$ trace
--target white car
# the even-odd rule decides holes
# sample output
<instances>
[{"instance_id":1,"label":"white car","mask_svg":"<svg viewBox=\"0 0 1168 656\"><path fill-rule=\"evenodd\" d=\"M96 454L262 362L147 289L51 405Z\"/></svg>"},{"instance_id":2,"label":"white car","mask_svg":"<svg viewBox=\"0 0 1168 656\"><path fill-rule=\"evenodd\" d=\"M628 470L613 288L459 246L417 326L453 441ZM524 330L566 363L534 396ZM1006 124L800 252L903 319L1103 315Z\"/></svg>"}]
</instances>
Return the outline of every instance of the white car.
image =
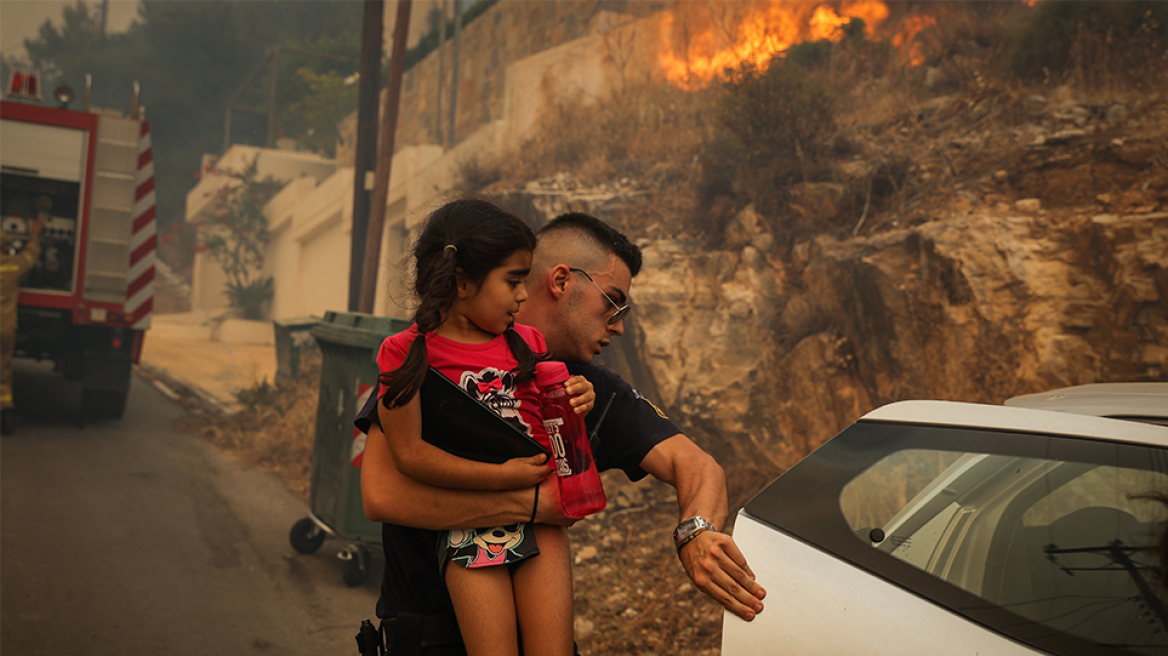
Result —
<instances>
[{"instance_id":1,"label":"white car","mask_svg":"<svg viewBox=\"0 0 1168 656\"><path fill-rule=\"evenodd\" d=\"M1168 426L1168 383L1115 383L1089 384L1014 397L1004 402L1007 406L1025 407L1088 415L1128 419Z\"/></svg>"},{"instance_id":2,"label":"white car","mask_svg":"<svg viewBox=\"0 0 1168 656\"><path fill-rule=\"evenodd\" d=\"M892 403L869 413L775 480L738 514L733 536L768 594L765 611L749 624L728 613L724 621L722 656L797 655L1061 655L1168 654L1168 596L1162 556L1168 553L1168 428L1154 424L1027 408L930 401ZM1159 410L1134 414L1155 421L1168 413L1167 383L1151 391L1165 401ZM1083 414L1111 414L1103 408Z\"/></svg>"}]
</instances>

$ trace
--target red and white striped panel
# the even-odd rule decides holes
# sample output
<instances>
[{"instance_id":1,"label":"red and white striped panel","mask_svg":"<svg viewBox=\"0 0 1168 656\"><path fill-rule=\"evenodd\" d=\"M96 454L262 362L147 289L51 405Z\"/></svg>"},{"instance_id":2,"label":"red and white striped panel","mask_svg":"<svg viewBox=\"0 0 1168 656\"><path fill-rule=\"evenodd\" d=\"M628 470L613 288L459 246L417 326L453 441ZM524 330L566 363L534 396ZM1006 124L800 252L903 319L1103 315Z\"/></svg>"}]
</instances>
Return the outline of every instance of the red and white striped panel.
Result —
<instances>
[{"instance_id":1,"label":"red and white striped panel","mask_svg":"<svg viewBox=\"0 0 1168 656\"><path fill-rule=\"evenodd\" d=\"M128 275L127 299L124 307L133 328L143 330L150 327L153 305L155 269L155 255L157 240L153 157L149 125L142 120L138 153L138 169L135 181L135 201L132 213L132 229L130 243L130 265Z\"/></svg>"}]
</instances>

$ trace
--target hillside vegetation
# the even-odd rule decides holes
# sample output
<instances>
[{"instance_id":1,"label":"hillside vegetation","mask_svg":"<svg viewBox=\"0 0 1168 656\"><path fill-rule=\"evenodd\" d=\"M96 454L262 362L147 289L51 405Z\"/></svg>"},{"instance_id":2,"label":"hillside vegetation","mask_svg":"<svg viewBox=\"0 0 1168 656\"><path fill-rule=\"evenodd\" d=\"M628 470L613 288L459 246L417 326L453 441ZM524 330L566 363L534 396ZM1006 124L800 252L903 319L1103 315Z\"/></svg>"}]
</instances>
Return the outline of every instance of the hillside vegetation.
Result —
<instances>
[{"instance_id":1,"label":"hillside vegetation","mask_svg":"<svg viewBox=\"0 0 1168 656\"><path fill-rule=\"evenodd\" d=\"M1091 142L1106 146L1126 128L1121 119L1137 119L1162 110L1168 72L1168 5L1156 2L1045 2L1032 9L1020 3L930 3L936 24L915 37L915 62L888 41L866 38L859 20L846 27L841 41L809 41L793 47L763 70L748 66L727 70L723 80L697 92L666 85L631 86L596 104L566 103L543 116L543 133L516 154L466 167L464 185L468 190L502 193L555 173L568 174L574 187L632 187L652 196L642 210L614 214L634 236L677 235L677 229L716 248L726 223L751 204L781 242L789 247L813 234L860 234L927 221L942 202L962 190L990 203L1033 196L1049 207L1080 204L1103 192L1119 199L1141 172L1164 175L1152 153L1141 153L1096 171L1089 186L1072 179L1045 181L998 173L1025 164L1035 139L1093 123ZM1140 191L1164 188L1162 178ZM1063 170L1086 160L1059 163Z\"/></svg>"}]
</instances>

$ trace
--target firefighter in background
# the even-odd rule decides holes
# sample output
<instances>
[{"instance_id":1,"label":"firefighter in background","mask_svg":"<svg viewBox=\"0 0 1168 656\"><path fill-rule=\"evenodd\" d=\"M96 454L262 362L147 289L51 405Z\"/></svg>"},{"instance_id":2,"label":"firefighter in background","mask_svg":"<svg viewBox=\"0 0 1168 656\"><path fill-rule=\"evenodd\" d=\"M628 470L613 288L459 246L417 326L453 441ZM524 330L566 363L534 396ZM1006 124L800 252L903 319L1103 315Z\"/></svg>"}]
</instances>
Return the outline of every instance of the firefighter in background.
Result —
<instances>
[{"instance_id":1,"label":"firefighter in background","mask_svg":"<svg viewBox=\"0 0 1168 656\"><path fill-rule=\"evenodd\" d=\"M11 434L13 430L13 383L12 363L17 331L17 310L20 279L38 260L41 248L40 236L45 224L44 217L48 210L48 199L40 196L37 200L38 216L31 223L29 230L30 236L20 253L10 254L10 237L5 231L0 234L0 299L0 433Z\"/></svg>"}]
</instances>

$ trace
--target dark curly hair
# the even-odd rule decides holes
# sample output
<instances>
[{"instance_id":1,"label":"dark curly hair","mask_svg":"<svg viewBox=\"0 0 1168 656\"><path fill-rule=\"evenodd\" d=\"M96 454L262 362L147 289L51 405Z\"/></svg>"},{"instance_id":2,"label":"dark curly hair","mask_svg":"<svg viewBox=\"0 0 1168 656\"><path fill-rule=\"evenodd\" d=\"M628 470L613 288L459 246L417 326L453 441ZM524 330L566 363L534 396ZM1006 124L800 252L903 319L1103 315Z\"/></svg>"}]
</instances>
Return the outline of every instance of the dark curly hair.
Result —
<instances>
[{"instance_id":1,"label":"dark curly hair","mask_svg":"<svg viewBox=\"0 0 1168 656\"><path fill-rule=\"evenodd\" d=\"M500 266L514 253L521 250L534 251L537 240L530 227L516 216L485 200L458 200L446 204L430 215L413 249L415 263L414 290L419 303L413 318L418 334L401 365L396 370L380 373L379 381L388 388L382 398L383 406L393 409L407 404L420 389L428 369L426 335L435 331L441 326L443 316L453 305L457 297L457 274L474 283L482 283L492 270ZM536 362L543 354L536 355L512 326L505 331L506 341L518 363L514 373L518 382L531 380Z\"/></svg>"}]
</instances>

